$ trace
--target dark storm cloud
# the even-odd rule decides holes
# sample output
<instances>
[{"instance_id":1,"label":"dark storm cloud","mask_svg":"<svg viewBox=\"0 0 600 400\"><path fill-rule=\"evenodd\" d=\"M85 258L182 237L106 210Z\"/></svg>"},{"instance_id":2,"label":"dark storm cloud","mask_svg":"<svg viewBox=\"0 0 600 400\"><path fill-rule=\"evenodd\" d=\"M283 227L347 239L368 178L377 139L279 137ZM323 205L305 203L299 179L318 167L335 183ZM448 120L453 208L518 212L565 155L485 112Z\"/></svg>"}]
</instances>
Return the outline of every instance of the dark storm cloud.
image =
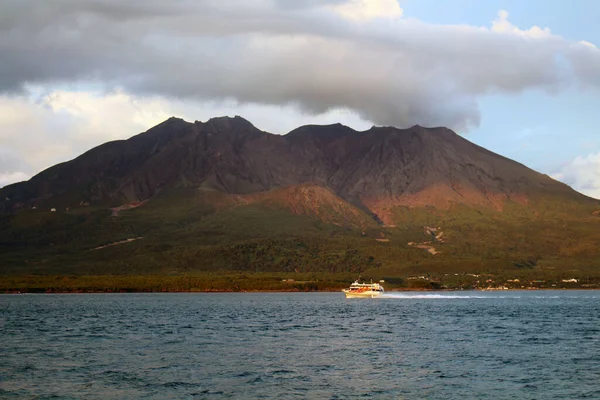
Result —
<instances>
[{"instance_id":1,"label":"dark storm cloud","mask_svg":"<svg viewBox=\"0 0 600 400\"><path fill-rule=\"evenodd\" d=\"M532 88L556 91L573 84L600 88L600 51L591 44L573 43L538 28L520 30L509 23L502 13L491 28L460 26L437 26L410 19L354 19L342 16L337 11L342 1L319 1L297 2L287 0L227 1L96 1L58 0L41 2L21 0L3 2L0 15L0 92L20 91L27 84L55 82L97 82L136 93L200 99L231 99L244 103L275 104L293 104L308 112L320 113L332 108L349 108L377 124L403 126L414 124L446 125L463 131L479 123L478 96L496 92L517 92ZM355 0L351 7L359 7L362 2Z\"/></svg>"}]
</instances>

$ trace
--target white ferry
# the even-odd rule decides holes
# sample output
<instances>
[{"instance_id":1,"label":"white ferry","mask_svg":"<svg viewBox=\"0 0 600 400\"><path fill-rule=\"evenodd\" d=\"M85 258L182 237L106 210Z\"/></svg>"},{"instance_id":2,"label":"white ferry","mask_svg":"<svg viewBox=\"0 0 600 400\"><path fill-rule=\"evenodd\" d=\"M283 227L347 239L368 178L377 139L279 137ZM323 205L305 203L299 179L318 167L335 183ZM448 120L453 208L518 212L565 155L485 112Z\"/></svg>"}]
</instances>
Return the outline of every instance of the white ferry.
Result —
<instances>
[{"instance_id":1,"label":"white ferry","mask_svg":"<svg viewBox=\"0 0 600 400\"><path fill-rule=\"evenodd\" d=\"M346 298L374 298L384 293L384 288L378 283L359 283L358 280L350 285L350 288L341 290L345 293Z\"/></svg>"}]
</instances>

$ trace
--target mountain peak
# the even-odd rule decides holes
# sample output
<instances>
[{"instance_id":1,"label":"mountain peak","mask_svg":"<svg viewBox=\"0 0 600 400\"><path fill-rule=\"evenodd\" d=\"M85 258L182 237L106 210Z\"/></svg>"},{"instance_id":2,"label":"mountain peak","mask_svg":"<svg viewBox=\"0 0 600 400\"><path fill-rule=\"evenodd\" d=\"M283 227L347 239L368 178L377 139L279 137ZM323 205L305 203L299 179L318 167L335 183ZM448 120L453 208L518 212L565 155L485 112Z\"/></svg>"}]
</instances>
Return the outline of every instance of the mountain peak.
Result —
<instances>
[{"instance_id":1,"label":"mountain peak","mask_svg":"<svg viewBox=\"0 0 600 400\"><path fill-rule=\"evenodd\" d=\"M181 123L190 124L182 118L173 116L172 116L155 126L149 129L152 130L156 128L168 126Z\"/></svg>"},{"instance_id":2,"label":"mountain peak","mask_svg":"<svg viewBox=\"0 0 600 400\"><path fill-rule=\"evenodd\" d=\"M340 123L334 123L336 124L324 125L318 125L312 124L299 127L287 133L285 137L292 140L299 140L303 138L308 138L322 142L330 142L346 136L352 136L358 133L358 132L351 128Z\"/></svg>"},{"instance_id":3,"label":"mountain peak","mask_svg":"<svg viewBox=\"0 0 600 400\"><path fill-rule=\"evenodd\" d=\"M235 115L234 117L227 116L215 117L209 119L206 123L208 125L217 126L225 128L255 128L253 124L249 121L239 115Z\"/></svg>"}]
</instances>

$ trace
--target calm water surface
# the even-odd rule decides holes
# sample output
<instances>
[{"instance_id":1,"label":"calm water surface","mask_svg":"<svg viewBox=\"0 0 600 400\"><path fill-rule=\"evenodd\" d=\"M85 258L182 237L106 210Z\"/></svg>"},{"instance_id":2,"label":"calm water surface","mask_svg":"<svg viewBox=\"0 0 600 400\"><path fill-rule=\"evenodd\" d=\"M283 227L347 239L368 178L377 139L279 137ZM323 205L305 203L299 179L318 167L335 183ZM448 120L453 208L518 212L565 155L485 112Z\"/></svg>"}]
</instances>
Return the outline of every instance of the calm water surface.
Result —
<instances>
[{"instance_id":1,"label":"calm water surface","mask_svg":"<svg viewBox=\"0 0 600 400\"><path fill-rule=\"evenodd\" d=\"M437 294L402 293L378 299L345 299L341 293L293 294L148 294L0 295L0 398L62 398L66 399L135 398L154 399L287 398L344 399L350 398L439 399L600 399L600 292L590 291L460 292Z\"/></svg>"}]
</instances>

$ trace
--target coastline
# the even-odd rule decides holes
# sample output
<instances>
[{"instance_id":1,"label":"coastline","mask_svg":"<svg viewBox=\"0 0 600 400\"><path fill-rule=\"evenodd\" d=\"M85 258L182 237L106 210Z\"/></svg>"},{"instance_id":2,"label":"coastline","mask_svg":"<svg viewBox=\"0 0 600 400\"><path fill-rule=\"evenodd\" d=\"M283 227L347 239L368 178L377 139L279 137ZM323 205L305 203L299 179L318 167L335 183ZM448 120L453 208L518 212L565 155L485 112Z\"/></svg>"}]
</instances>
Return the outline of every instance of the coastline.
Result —
<instances>
[{"instance_id":1,"label":"coastline","mask_svg":"<svg viewBox=\"0 0 600 400\"><path fill-rule=\"evenodd\" d=\"M227 274L203 273L195 275L75 275L68 276L58 275L0 275L0 293L9 294L40 293L279 293L310 292L339 292L356 279L346 274L297 274L294 279L290 279L288 274L266 273L231 273ZM592 277L573 282L563 282L558 278L530 282L522 279L520 284L507 285L504 280L498 279L495 286L480 287L477 282L465 281L455 282L433 278L419 281L397 278L395 282L385 281L383 285L387 293L416 292L498 291L521 290L600 290L600 278Z\"/></svg>"},{"instance_id":2,"label":"coastline","mask_svg":"<svg viewBox=\"0 0 600 400\"><path fill-rule=\"evenodd\" d=\"M288 290L240 290L214 289L212 290L171 290L173 291L161 290L154 291L146 290L74 290L70 291L66 290L26 291L0 291L0 295L15 295L36 294L40 295L47 294L155 294L162 293L166 294L187 293L210 294L239 294L244 293L248 294L257 293L336 293L342 293L342 289L336 290L296 290L292 289ZM516 288L492 290L486 289L413 289L407 288L386 290L385 294L404 293L444 293L467 292L505 292L528 291L589 291L600 290L598 285L593 287L557 288Z\"/></svg>"}]
</instances>

